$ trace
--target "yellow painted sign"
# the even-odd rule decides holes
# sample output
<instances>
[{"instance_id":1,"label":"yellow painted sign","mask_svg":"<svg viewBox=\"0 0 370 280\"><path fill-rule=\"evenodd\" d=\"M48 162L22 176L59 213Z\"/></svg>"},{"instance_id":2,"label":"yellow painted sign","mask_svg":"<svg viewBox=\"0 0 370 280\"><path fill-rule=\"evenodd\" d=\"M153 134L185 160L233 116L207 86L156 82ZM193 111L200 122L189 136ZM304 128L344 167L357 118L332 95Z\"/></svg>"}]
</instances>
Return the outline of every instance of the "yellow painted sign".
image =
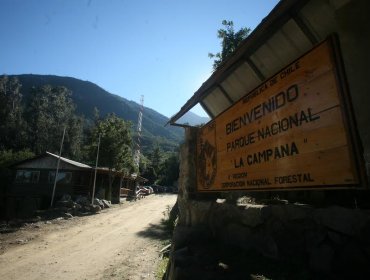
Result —
<instances>
[{"instance_id":1,"label":"yellow painted sign","mask_svg":"<svg viewBox=\"0 0 370 280\"><path fill-rule=\"evenodd\" d=\"M351 151L351 146L344 116L340 88L336 75L336 67L329 40L324 42L291 64L244 97L208 124L200 129L197 141L197 171L198 191L216 191L328 187L341 187L357 184L359 181Z\"/></svg>"}]
</instances>

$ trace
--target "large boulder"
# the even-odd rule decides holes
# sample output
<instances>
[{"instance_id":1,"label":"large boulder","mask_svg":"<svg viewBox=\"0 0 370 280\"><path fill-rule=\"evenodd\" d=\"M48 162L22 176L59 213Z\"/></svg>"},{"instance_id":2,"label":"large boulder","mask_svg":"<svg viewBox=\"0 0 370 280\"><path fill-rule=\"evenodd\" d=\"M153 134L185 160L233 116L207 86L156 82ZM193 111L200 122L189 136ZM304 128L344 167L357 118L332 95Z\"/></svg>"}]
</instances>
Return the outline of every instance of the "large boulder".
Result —
<instances>
[{"instance_id":1,"label":"large boulder","mask_svg":"<svg viewBox=\"0 0 370 280\"><path fill-rule=\"evenodd\" d=\"M105 207L104 204L100 199L96 198L94 198L93 203L93 205L97 205L102 209L106 208Z\"/></svg>"},{"instance_id":2,"label":"large boulder","mask_svg":"<svg viewBox=\"0 0 370 280\"><path fill-rule=\"evenodd\" d=\"M70 195L68 194L64 194L60 200L61 201L71 201L72 199Z\"/></svg>"},{"instance_id":3,"label":"large boulder","mask_svg":"<svg viewBox=\"0 0 370 280\"><path fill-rule=\"evenodd\" d=\"M111 205L110 201L102 199L101 201L103 204L105 209L106 208L110 208L111 206Z\"/></svg>"},{"instance_id":4,"label":"large boulder","mask_svg":"<svg viewBox=\"0 0 370 280\"><path fill-rule=\"evenodd\" d=\"M101 209L99 205L91 205L90 209L93 213L97 213L101 211Z\"/></svg>"},{"instance_id":5,"label":"large boulder","mask_svg":"<svg viewBox=\"0 0 370 280\"><path fill-rule=\"evenodd\" d=\"M56 202L55 206L58 208L73 208L75 204L72 200L60 200Z\"/></svg>"},{"instance_id":6,"label":"large boulder","mask_svg":"<svg viewBox=\"0 0 370 280\"><path fill-rule=\"evenodd\" d=\"M263 223L262 214L262 209L266 206L262 205L259 205L249 204L245 207L245 211L241 211L241 222L242 224L247 226L254 227Z\"/></svg>"},{"instance_id":7,"label":"large boulder","mask_svg":"<svg viewBox=\"0 0 370 280\"><path fill-rule=\"evenodd\" d=\"M334 231L351 236L358 232L365 226L368 221L370 221L370 217L362 211L358 209L350 209L337 206L333 206L325 209L319 209L315 211L313 216L315 221L320 224Z\"/></svg>"},{"instance_id":8,"label":"large boulder","mask_svg":"<svg viewBox=\"0 0 370 280\"><path fill-rule=\"evenodd\" d=\"M77 203L81 205L82 206L86 206L90 205L90 201L87 197L83 196L79 196L78 198L77 196L76 203Z\"/></svg>"}]
</instances>

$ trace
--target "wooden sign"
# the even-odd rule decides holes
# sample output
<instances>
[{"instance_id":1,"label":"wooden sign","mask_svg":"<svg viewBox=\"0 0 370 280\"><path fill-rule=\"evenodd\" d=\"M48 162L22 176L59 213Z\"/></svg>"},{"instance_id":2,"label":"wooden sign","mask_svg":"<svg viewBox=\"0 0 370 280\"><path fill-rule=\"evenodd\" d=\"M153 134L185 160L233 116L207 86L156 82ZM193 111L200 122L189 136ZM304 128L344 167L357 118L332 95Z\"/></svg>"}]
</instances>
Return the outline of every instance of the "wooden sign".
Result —
<instances>
[{"instance_id":1,"label":"wooden sign","mask_svg":"<svg viewBox=\"0 0 370 280\"><path fill-rule=\"evenodd\" d=\"M331 41L325 41L252 91L208 124L200 129L197 141L197 171L198 191L212 191L245 190L328 187L339 187L352 186L359 183L359 175L357 174L351 150L351 143L346 123L340 85L337 78L336 65L332 52Z\"/></svg>"}]
</instances>

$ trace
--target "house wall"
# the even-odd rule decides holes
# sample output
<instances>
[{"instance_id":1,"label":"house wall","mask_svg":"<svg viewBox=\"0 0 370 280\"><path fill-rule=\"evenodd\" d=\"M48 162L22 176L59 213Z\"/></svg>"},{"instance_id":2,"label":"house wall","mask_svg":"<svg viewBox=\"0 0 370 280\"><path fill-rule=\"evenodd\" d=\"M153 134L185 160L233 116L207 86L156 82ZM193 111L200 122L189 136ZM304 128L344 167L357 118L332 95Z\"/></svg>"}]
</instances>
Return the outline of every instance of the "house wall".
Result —
<instances>
[{"instance_id":1,"label":"house wall","mask_svg":"<svg viewBox=\"0 0 370 280\"><path fill-rule=\"evenodd\" d=\"M72 194L75 195L87 195L92 193L93 180L94 174L93 170L81 170L77 171L78 170L74 171L73 170L72 181L71 183L73 187Z\"/></svg>"},{"instance_id":2,"label":"house wall","mask_svg":"<svg viewBox=\"0 0 370 280\"><path fill-rule=\"evenodd\" d=\"M2 218L10 219L20 217L29 217L33 215L35 210L43 209L49 207L53 190L54 182L49 182L49 172L55 172L55 169L20 168L14 171L14 179L17 170L39 171L40 174L38 182L30 183L18 183L14 181L9 187L5 195L1 198L3 203L2 212ZM55 191L55 199L57 199L65 194L69 194L72 196L83 195L87 195L91 194L91 170L72 170L68 169L64 170L62 169L58 172L72 172L71 183L65 184L57 183Z\"/></svg>"},{"instance_id":3,"label":"house wall","mask_svg":"<svg viewBox=\"0 0 370 280\"><path fill-rule=\"evenodd\" d=\"M54 171L55 173L55 169L46 169L24 168L16 169L16 173L19 170L23 170L40 172L40 174L38 182L30 183L17 183L15 180L12 185L9 189L8 194L14 196L47 196L51 197L53 189L53 183L49 183L49 172ZM61 185L61 184L57 185L55 194L56 196L61 195L64 193L72 193L73 189L72 187L74 175L76 175L72 172L72 180L70 183ZM60 173L64 171L68 172L68 170L59 170Z\"/></svg>"},{"instance_id":4,"label":"house wall","mask_svg":"<svg viewBox=\"0 0 370 280\"><path fill-rule=\"evenodd\" d=\"M24 168L20 168L15 171L20 170L39 171L40 174L38 182L32 183L17 183L15 180L12 185L8 191L8 195L17 196L51 196L53 190L54 182L49 182L49 172L55 172L55 169L46 169ZM65 172L72 172L72 177L70 182L64 184L59 182L56 186L55 193L56 196L60 196L66 193L73 195L86 195L90 192L91 184L91 171L87 171L64 169L60 169L58 173Z\"/></svg>"}]
</instances>

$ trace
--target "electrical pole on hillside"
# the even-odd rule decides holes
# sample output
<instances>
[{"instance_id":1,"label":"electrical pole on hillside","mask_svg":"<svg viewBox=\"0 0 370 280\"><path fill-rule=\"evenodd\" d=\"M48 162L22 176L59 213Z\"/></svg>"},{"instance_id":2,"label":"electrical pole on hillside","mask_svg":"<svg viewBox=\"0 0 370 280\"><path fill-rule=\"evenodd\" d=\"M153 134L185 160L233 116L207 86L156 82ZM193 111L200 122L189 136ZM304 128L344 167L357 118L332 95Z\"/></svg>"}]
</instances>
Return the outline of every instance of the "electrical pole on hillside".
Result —
<instances>
[{"instance_id":1,"label":"electrical pole on hillside","mask_svg":"<svg viewBox=\"0 0 370 280\"><path fill-rule=\"evenodd\" d=\"M139 168L140 156L140 148L141 138L142 122L143 112L144 106L143 108L144 99L144 95L141 95L140 102L140 108L138 116L137 129L137 136L135 145L134 158L134 163L137 168Z\"/></svg>"}]
</instances>

